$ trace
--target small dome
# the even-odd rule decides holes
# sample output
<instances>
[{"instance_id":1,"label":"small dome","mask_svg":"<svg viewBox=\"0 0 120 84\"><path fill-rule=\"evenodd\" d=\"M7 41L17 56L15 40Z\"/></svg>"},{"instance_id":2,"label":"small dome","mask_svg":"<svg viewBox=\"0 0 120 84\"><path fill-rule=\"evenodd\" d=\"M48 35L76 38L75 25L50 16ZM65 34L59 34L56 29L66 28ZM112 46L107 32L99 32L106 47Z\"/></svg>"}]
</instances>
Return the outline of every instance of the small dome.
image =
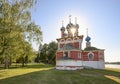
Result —
<instances>
[{"instance_id":1,"label":"small dome","mask_svg":"<svg viewBox=\"0 0 120 84\"><path fill-rule=\"evenodd\" d=\"M66 29L67 28L68 29L74 26L71 22L67 25Z\"/></svg>"},{"instance_id":2,"label":"small dome","mask_svg":"<svg viewBox=\"0 0 120 84\"><path fill-rule=\"evenodd\" d=\"M67 36L67 33L64 33L64 36Z\"/></svg>"},{"instance_id":3,"label":"small dome","mask_svg":"<svg viewBox=\"0 0 120 84\"><path fill-rule=\"evenodd\" d=\"M65 31L65 27L61 27L60 31L61 29L61 31Z\"/></svg>"},{"instance_id":4,"label":"small dome","mask_svg":"<svg viewBox=\"0 0 120 84\"><path fill-rule=\"evenodd\" d=\"M88 35L85 40L85 41L89 42L91 39Z\"/></svg>"}]
</instances>

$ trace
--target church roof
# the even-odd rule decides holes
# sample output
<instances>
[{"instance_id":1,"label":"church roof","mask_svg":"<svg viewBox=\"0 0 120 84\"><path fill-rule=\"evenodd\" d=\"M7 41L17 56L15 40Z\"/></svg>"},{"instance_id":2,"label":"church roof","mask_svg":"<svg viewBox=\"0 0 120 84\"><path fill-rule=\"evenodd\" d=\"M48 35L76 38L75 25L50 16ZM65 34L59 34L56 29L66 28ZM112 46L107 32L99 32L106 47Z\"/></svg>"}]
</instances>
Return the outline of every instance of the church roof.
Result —
<instances>
[{"instance_id":1,"label":"church roof","mask_svg":"<svg viewBox=\"0 0 120 84\"><path fill-rule=\"evenodd\" d=\"M89 51L94 50L101 50L95 47L87 47L83 50Z\"/></svg>"}]
</instances>

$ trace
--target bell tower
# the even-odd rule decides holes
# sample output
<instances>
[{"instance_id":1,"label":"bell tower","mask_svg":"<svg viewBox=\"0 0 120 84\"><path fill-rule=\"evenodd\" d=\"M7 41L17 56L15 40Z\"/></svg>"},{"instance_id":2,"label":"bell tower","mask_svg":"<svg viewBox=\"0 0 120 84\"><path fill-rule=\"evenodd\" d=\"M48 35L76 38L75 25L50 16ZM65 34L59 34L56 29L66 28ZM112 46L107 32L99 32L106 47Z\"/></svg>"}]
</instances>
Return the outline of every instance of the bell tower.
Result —
<instances>
[{"instance_id":1,"label":"bell tower","mask_svg":"<svg viewBox=\"0 0 120 84\"><path fill-rule=\"evenodd\" d=\"M71 14L69 17L69 23L66 27L66 28L68 32L68 37L73 37L72 28L74 28L74 26L71 22Z\"/></svg>"}]
</instances>

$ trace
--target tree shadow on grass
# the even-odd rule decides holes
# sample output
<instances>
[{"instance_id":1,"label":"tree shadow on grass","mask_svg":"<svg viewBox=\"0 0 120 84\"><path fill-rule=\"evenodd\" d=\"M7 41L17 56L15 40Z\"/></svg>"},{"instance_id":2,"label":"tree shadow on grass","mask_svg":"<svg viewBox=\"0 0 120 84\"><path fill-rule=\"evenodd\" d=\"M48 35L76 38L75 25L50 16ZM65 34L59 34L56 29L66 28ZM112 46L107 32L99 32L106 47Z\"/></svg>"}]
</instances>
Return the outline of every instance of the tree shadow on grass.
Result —
<instances>
[{"instance_id":1,"label":"tree shadow on grass","mask_svg":"<svg viewBox=\"0 0 120 84\"><path fill-rule=\"evenodd\" d=\"M41 63L39 64L34 64L33 66L33 64L25 66L25 68L45 68L54 67L54 65L49 64L45 64Z\"/></svg>"},{"instance_id":2,"label":"tree shadow on grass","mask_svg":"<svg viewBox=\"0 0 120 84\"><path fill-rule=\"evenodd\" d=\"M51 69L47 70L37 71L21 75L16 76L3 79L0 80L0 84L119 84L119 83L113 80L106 77L105 76L105 75L109 75L114 76L120 78L119 76L119 72L112 71L108 70L99 70L91 69L87 69L72 71L58 70L54 69Z\"/></svg>"}]
</instances>

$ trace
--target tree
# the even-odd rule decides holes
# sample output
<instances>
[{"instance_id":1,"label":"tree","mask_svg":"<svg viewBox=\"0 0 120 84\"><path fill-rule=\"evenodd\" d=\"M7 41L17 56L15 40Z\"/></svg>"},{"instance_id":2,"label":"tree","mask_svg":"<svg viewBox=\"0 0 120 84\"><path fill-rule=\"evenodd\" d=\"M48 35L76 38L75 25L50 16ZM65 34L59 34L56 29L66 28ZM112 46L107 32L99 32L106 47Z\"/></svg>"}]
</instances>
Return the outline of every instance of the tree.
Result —
<instances>
[{"instance_id":1,"label":"tree","mask_svg":"<svg viewBox=\"0 0 120 84\"><path fill-rule=\"evenodd\" d=\"M55 64L56 55L56 51L58 46L56 42L54 41L53 41L49 43L48 50L49 55L48 58L49 59L48 63Z\"/></svg>"},{"instance_id":2,"label":"tree","mask_svg":"<svg viewBox=\"0 0 120 84\"><path fill-rule=\"evenodd\" d=\"M42 47L43 48L39 51L40 53L40 61L44 63L48 63L48 44L45 43Z\"/></svg>"},{"instance_id":3,"label":"tree","mask_svg":"<svg viewBox=\"0 0 120 84\"><path fill-rule=\"evenodd\" d=\"M39 50L40 56L39 57L41 62L45 63L54 64L55 62L56 53L57 47L57 43L53 41L48 44L45 43L42 47L41 46ZM37 57L38 59L38 54Z\"/></svg>"},{"instance_id":4,"label":"tree","mask_svg":"<svg viewBox=\"0 0 120 84\"><path fill-rule=\"evenodd\" d=\"M30 43L32 39L33 40L39 42L37 43L41 42L41 37L42 33L39 26L37 25L33 22L31 22L31 19L30 8L34 6L32 5L35 5L36 0L1 0L0 3L0 58L3 58L4 60L4 66L5 64L4 68L8 68L9 66L9 64L10 58L14 59L19 57L20 56L22 57L23 55L26 56L26 50L25 52L26 47L23 47L27 45L26 42L26 41ZM22 53L22 54L20 53L21 51Z\"/></svg>"},{"instance_id":5,"label":"tree","mask_svg":"<svg viewBox=\"0 0 120 84\"><path fill-rule=\"evenodd\" d=\"M36 59L35 57L35 62L38 63L40 63L40 57L38 53Z\"/></svg>"},{"instance_id":6,"label":"tree","mask_svg":"<svg viewBox=\"0 0 120 84\"><path fill-rule=\"evenodd\" d=\"M18 50L18 54L19 54L16 60L17 60L18 63L22 63L22 67L24 67L24 64L28 63L29 59L33 57L35 54L33 51L33 49L31 45L32 44L30 44L27 42L25 42L23 46L22 44Z\"/></svg>"},{"instance_id":7,"label":"tree","mask_svg":"<svg viewBox=\"0 0 120 84\"><path fill-rule=\"evenodd\" d=\"M42 62L41 61L40 57L41 55L41 51L43 47L41 43L40 43L38 52L37 53L34 61L38 63Z\"/></svg>"}]
</instances>

